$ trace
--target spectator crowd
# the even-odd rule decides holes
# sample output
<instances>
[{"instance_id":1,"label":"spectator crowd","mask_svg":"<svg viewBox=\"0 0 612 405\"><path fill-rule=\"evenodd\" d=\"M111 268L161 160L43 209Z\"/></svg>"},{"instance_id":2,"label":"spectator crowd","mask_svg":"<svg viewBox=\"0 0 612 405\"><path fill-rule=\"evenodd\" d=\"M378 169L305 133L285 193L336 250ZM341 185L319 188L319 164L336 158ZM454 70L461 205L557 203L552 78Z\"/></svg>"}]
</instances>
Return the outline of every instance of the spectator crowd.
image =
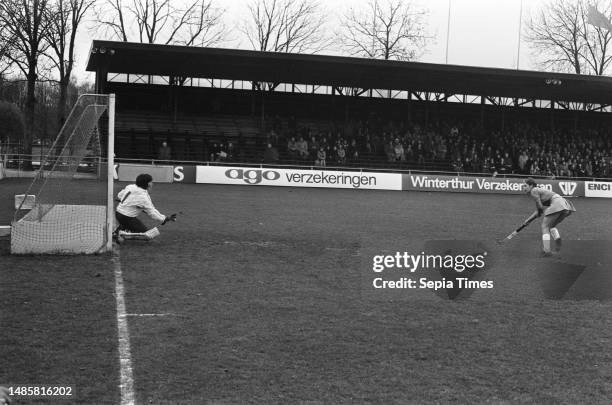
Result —
<instances>
[{"instance_id":1,"label":"spectator crowd","mask_svg":"<svg viewBox=\"0 0 612 405\"><path fill-rule=\"evenodd\" d=\"M506 124L504 130L487 130L477 121L464 120L421 123L381 119L372 113L367 119L349 120L342 124L329 121L299 120L295 118L267 117L265 135L258 135L249 143L241 133L236 137L222 136L216 140L205 140L205 155L209 161L224 163L249 163L286 164L317 166L355 166L367 168L388 168L431 170L498 175L515 174L548 177L575 177L612 178L612 138L605 130L581 127L552 129L550 125L539 125L523 122ZM158 160L170 160L177 157L168 142L163 142L157 153Z\"/></svg>"},{"instance_id":2,"label":"spectator crowd","mask_svg":"<svg viewBox=\"0 0 612 405\"><path fill-rule=\"evenodd\" d=\"M275 152L272 159L270 152L263 162L272 163L280 161L301 164L341 166L345 165L374 166L432 169L471 173L488 173L493 175L514 174L554 177L612 177L610 162L612 155L612 138L595 129L550 129L531 124L521 123L506 127L503 131L486 131L477 124L466 122L438 122L426 126L411 122L384 122L375 118L362 121L351 121L342 126L333 123L322 125L313 121L298 125L294 117L288 118L286 126L281 118L275 117L267 129L265 139L267 149L273 148Z\"/></svg>"}]
</instances>

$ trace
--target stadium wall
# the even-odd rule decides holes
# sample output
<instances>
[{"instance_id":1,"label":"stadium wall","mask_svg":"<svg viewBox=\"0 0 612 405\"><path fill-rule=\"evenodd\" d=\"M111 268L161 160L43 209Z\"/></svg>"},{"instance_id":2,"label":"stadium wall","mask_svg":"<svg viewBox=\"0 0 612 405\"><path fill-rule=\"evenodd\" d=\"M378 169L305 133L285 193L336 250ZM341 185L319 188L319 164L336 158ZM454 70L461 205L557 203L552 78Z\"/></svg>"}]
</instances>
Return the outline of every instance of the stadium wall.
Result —
<instances>
[{"instance_id":1,"label":"stadium wall","mask_svg":"<svg viewBox=\"0 0 612 405\"><path fill-rule=\"evenodd\" d=\"M182 165L178 166L164 165L127 164L119 163L114 166L115 170L114 179L119 181L134 182L139 174L144 173L150 174L153 178L153 182L164 183L196 183L196 166L188 166Z\"/></svg>"},{"instance_id":2,"label":"stadium wall","mask_svg":"<svg viewBox=\"0 0 612 405\"><path fill-rule=\"evenodd\" d=\"M425 174L417 174L353 171L335 171L322 168L314 169L287 169L247 166L243 167L231 166L180 165L170 166L138 165L130 164L117 164L115 178L120 181L134 181L138 173L150 173L156 182L174 183L223 184L234 185L335 188L407 191L493 193L502 194L522 194L523 178L506 178ZM612 198L612 182L573 180L557 180L537 179L541 186L566 197L587 197Z\"/></svg>"},{"instance_id":3,"label":"stadium wall","mask_svg":"<svg viewBox=\"0 0 612 405\"><path fill-rule=\"evenodd\" d=\"M144 173L150 174L153 178L153 182L164 183L169 183L173 182L174 175L173 174L174 167L170 165L153 165L131 164L115 164L116 179L120 181L125 181L134 182L139 174Z\"/></svg>"}]
</instances>

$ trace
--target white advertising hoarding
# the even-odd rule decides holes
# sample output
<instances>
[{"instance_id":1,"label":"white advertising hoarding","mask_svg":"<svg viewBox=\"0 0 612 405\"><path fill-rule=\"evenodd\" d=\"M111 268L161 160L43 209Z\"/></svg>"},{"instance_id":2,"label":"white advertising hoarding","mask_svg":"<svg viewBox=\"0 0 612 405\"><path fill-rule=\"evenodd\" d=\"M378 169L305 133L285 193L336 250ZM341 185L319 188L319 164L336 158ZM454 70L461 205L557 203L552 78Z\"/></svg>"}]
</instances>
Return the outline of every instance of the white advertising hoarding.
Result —
<instances>
[{"instance_id":1,"label":"white advertising hoarding","mask_svg":"<svg viewBox=\"0 0 612 405\"><path fill-rule=\"evenodd\" d=\"M585 181L585 197L595 197L612 198L612 182L605 182Z\"/></svg>"},{"instance_id":2,"label":"white advertising hoarding","mask_svg":"<svg viewBox=\"0 0 612 405\"><path fill-rule=\"evenodd\" d=\"M196 183L279 186L363 189L392 190L402 190L402 175L394 173L337 171L325 170L312 170L242 167L198 166L196 173Z\"/></svg>"}]
</instances>

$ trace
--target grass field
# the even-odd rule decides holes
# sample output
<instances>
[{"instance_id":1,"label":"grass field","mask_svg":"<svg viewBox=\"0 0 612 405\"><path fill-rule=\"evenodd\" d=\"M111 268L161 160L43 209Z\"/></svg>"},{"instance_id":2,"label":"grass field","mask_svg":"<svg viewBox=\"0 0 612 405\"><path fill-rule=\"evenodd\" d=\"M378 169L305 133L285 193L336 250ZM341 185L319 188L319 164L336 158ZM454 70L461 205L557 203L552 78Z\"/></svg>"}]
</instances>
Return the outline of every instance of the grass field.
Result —
<instances>
[{"instance_id":1,"label":"grass field","mask_svg":"<svg viewBox=\"0 0 612 405\"><path fill-rule=\"evenodd\" d=\"M504 247L492 242L513 230L533 209L533 203L524 196L202 185L155 185L152 195L161 212L184 211L177 222L161 227L162 235L152 242L126 242L119 247L118 256L124 283L135 397L138 404L397 404L442 403L545 404L608 403L612 397L612 303L611 299L612 205L608 199L574 199L578 212L559 227L565 240L561 254L552 259L539 257L539 224L533 224ZM15 403L117 404L121 402L114 267L110 256L74 257L16 257L8 255L8 240L0 240L0 360L0 384L74 385L75 397L52 401L19 397ZM427 290L373 291L372 255L401 251L445 250L449 246L478 246L488 251L486 271L476 277L494 281L494 289L470 291L453 298ZM24 192L24 181L0 180L0 225L10 222L13 194Z\"/></svg>"}]
</instances>

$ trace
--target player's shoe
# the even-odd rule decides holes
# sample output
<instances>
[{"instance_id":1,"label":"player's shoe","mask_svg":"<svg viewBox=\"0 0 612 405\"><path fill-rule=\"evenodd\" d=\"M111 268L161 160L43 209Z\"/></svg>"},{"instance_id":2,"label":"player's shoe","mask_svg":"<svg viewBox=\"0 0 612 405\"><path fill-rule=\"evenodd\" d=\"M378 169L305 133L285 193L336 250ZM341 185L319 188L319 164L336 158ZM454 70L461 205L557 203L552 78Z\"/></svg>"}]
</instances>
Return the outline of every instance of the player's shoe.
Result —
<instances>
[{"instance_id":1,"label":"player's shoe","mask_svg":"<svg viewBox=\"0 0 612 405\"><path fill-rule=\"evenodd\" d=\"M112 237L113 241L120 245L120 244L124 242L125 239L124 238L121 234L121 232L118 228L114 233L113 231Z\"/></svg>"},{"instance_id":2,"label":"player's shoe","mask_svg":"<svg viewBox=\"0 0 612 405\"><path fill-rule=\"evenodd\" d=\"M553 253L552 252L548 252L542 251L541 253L541 257L548 258L548 257L552 257L553 255Z\"/></svg>"},{"instance_id":3,"label":"player's shoe","mask_svg":"<svg viewBox=\"0 0 612 405\"><path fill-rule=\"evenodd\" d=\"M554 247L556 252L559 252L561 250L562 244L562 240L563 239L559 238L555 240Z\"/></svg>"}]
</instances>

